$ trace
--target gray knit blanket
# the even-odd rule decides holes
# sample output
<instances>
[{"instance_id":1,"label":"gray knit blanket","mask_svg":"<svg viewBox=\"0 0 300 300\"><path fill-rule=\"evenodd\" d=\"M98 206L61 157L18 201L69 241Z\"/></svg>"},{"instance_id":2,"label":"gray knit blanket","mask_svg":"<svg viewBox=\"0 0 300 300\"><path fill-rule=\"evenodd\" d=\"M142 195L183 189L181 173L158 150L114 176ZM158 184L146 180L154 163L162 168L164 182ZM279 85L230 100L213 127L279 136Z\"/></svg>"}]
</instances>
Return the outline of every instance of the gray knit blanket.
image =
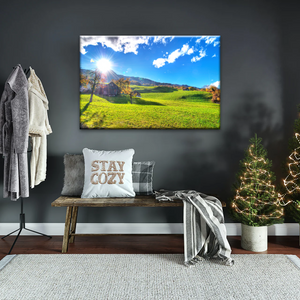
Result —
<instances>
[{"instance_id":1,"label":"gray knit blanket","mask_svg":"<svg viewBox=\"0 0 300 300\"><path fill-rule=\"evenodd\" d=\"M224 217L221 202L215 197L206 195L202 193L191 190L170 191L164 190L160 190L155 192L155 196L158 201L172 201L175 199L181 199L183 203L184 235L184 264L187 266L191 266L202 260L202 259L217 258L226 265L231 266L235 263L231 257L231 248L227 239L226 228L224 222Z\"/></svg>"}]
</instances>

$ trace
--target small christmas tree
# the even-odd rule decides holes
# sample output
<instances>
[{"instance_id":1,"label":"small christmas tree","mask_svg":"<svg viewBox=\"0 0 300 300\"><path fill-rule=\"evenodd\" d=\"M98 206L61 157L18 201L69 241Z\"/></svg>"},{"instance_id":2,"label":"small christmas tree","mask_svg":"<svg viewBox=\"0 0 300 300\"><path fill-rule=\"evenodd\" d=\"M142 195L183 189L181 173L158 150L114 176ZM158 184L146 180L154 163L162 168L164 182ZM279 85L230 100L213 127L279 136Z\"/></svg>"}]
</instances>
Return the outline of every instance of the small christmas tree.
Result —
<instances>
[{"instance_id":1,"label":"small christmas tree","mask_svg":"<svg viewBox=\"0 0 300 300\"><path fill-rule=\"evenodd\" d=\"M245 154L245 158L240 162L241 168L240 172L238 174L236 188L236 194L234 198L231 202L232 214L235 219L243 224L251 226L265 226L283 222L283 209L280 204L280 199L274 185L271 183L275 181L275 175L271 170L272 162L266 158L267 152L261 143L262 139L255 134L255 137L250 139L250 145Z\"/></svg>"},{"instance_id":2,"label":"small christmas tree","mask_svg":"<svg viewBox=\"0 0 300 300\"><path fill-rule=\"evenodd\" d=\"M293 138L289 141L289 148L291 152L288 158L287 172L288 174L283 181L284 186L283 189L283 193L282 198L287 206L287 212L296 222L300 223L300 120L298 117L294 124L294 130L295 134ZM300 104L298 107L298 111L300 114Z\"/></svg>"},{"instance_id":3,"label":"small christmas tree","mask_svg":"<svg viewBox=\"0 0 300 300\"><path fill-rule=\"evenodd\" d=\"M300 147L296 147L293 151L289 157L288 169L288 173L289 173L285 179L284 178L284 183L287 193L288 194L299 193L300 191ZM300 135L299 133L295 133L295 137L298 142L299 144L300 142Z\"/></svg>"}]
</instances>

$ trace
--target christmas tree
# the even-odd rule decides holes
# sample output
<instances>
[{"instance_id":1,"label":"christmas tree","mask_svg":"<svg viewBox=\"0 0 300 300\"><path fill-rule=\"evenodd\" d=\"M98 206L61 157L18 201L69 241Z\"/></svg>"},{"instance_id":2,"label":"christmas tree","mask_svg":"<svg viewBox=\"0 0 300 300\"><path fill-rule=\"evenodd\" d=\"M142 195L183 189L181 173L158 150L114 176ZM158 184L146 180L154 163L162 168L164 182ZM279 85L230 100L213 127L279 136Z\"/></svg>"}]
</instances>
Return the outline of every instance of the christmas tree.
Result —
<instances>
[{"instance_id":1,"label":"christmas tree","mask_svg":"<svg viewBox=\"0 0 300 300\"><path fill-rule=\"evenodd\" d=\"M275 181L275 175L271 170L272 162L267 157L267 152L261 143L262 139L255 134L255 137L250 139L250 145L245 154L245 158L240 163L241 169L237 177L237 182L235 186L236 194L233 200L231 201L232 215L235 219L243 224L251 226L265 226L283 222L283 209L280 204L280 197L272 183Z\"/></svg>"},{"instance_id":2,"label":"christmas tree","mask_svg":"<svg viewBox=\"0 0 300 300\"><path fill-rule=\"evenodd\" d=\"M296 222L300 223L300 120L298 117L294 124L294 137L290 140L289 144L289 148L291 152L288 158L287 171L288 175L286 177L283 181L284 186L283 189L282 198L284 202L287 207L287 212ZM300 114L300 104L298 107L298 111Z\"/></svg>"}]
</instances>

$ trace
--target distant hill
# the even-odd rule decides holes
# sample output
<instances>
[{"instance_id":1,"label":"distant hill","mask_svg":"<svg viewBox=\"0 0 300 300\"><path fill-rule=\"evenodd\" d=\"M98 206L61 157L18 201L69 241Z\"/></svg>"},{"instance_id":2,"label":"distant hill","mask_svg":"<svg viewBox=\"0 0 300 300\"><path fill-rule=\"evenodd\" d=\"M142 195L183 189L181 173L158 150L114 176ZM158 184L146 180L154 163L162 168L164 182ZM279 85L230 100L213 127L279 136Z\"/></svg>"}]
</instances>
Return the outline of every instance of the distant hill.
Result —
<instances>
[{"instance_id":1,"label":"distant hill","mask_svg":"<svg viewBox=\"0 0 300 300\"><path fill-rule=\"evenodd\" d=\"M120 75L111 70L107 75L106 80L107 84L108 83L112 80L117 80L121 78L125 78L125 79L129 78L132 83L136 85L140 85L145 86L147 85L154 86L161 84L162 83L158 82L145 78L130 76ZM81 69L81 73L85 75L91 70Z\"/></svg>"},{"instance_id":2,"label":"distant hill","mask_svg":"<svg viewBox=\"0 0 300 300\"><path fill-rule=\"evenodd\" d=\"M177 84L165 83L154 81L150 79L139 77L130 76L120 75L111 70L108 74L106 79L106 83L109 83L112 79L117 80L121 78L130 79L131 83L135 85L144 86L157 86L162 85L179 87L188 88L189 86L184 84L182 85ZM85 75L91 70L82 69L81 68L81 73Z\"/></svg>"},{"instance_id":3,"label":"distant hill","mask_svg":"<svg viewBox=\"0 0 300 300\"><path fill-rule=\"evenodd\" d=\"M120 76L113 71L110 71L106 79L106 82L109 83L112 79L117 80L121 78ZM87 75L90 71L91 73L91 70L81 69L81 73L84 75Z\"/></svg>"}]
</instances>

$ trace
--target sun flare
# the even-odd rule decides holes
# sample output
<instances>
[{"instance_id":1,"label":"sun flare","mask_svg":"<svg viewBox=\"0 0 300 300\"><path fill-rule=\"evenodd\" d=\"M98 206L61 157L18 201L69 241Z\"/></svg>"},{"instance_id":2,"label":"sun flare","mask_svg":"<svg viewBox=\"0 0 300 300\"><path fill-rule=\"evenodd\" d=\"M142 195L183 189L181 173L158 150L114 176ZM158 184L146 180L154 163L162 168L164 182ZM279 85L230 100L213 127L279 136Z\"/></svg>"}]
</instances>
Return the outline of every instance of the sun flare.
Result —
<instances>
[{"instance_id":1,"label":"sun flare","mask_svg":"<svg viewBox=\"0 0 300 300\"><path fill-rule=\"evenodd\" d=\"M103 58L98 61L97 62L97 68L103 73L105 73L111 69L111 62L107 59Z\"/></svg>"}]
</instances>

